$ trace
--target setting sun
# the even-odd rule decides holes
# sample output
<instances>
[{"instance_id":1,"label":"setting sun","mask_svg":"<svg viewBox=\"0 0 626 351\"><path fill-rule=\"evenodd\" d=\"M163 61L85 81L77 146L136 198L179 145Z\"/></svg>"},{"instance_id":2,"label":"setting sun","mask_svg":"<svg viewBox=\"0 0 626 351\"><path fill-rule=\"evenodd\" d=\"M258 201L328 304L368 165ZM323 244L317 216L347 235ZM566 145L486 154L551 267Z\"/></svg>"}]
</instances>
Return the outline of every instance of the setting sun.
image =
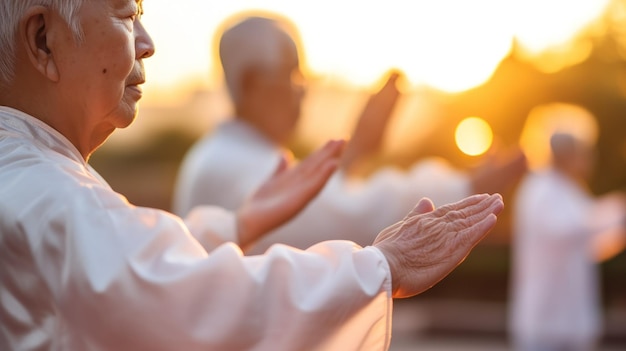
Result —
<instances>
[{"instance_id":1,"label":"setting sun","mask_svg":"<svg viewBox=\"0 0 626 351\"><path fill-rule=\"evenodd\" d=\"M470 156L477 156L485 153L490 148L493 141L493 133L491 128L485 120L477 117L468 117L460 122L455 131L455 140L457 145L462 152Z\"/></svg>"}]
</instances>

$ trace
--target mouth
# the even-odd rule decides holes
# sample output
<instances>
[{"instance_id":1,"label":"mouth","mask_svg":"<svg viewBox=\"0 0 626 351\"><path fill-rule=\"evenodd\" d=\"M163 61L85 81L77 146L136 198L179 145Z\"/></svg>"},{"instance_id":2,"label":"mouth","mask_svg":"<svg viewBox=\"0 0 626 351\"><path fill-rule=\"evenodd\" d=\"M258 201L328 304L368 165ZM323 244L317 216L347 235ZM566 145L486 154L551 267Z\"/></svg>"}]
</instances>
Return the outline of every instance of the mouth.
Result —
<instances>
[{"instance_id":1,"label":"mouth","mask_svg":"<svg viewBox=\"0 0 626 351\"><path fill-rule=\"evenodd\" d=\"M137 101L142 98L143 92L141 85L145 84L145 73L142 62L139 61L137 65L135 65L126 80L125 92Z\"/></svg>"},{"instance_id":2,"label":"mouth","mask_svg":"<svg viewBox=\"0 0 626 351\"><path fill-rule=\"evenodd\" d=\"M130 79L129 78L129 82L126 86L126 90L130 93L138 100L142 97L143 93L142 87L141 87L145 82L145 78L144 80L143 75L136 75L138 76Z\"/></svg>"},{"instance_id":3,"label":"mouth","mask_svg":"<svg viewBox=\"0 0 626 351\"><path fill-rule=\"evenodd\" d=\"M138 83L136 84L127 85L126 87L126 91L129 93L137 100L141 99L143 92L142 87L139 85L143 83Z\"/></svg>"}]
</instances>

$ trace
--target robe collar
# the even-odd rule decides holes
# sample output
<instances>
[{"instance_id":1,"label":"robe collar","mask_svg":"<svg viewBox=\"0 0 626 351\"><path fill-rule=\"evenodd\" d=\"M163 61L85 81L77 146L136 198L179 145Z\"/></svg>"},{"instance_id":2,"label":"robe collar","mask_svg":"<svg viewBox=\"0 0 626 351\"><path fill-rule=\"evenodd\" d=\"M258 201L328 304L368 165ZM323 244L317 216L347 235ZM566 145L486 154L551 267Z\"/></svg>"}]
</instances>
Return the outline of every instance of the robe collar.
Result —
<instances>
[{"instance_id":1,"label":"robe collar","mask_svg":"<svg viewBox=\"0 0 626 351\"><path fill-rule=\"evenodd\" d=\"M30 139L35 143L59 153L71 159L84 165L88 165L78 150L66 137L50 126L38 119L21 111L5 106L0 106L0 131L6 131L12 134L22 137Z\"/></svg>"}]
</instances>

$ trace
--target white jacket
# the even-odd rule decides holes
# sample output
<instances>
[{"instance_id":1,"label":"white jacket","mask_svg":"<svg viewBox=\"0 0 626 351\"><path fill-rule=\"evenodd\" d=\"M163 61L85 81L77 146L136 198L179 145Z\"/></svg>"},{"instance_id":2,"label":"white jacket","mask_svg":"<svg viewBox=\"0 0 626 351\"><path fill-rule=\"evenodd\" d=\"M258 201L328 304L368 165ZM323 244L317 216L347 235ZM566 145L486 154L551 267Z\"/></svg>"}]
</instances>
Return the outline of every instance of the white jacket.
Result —
<instances>
[{"instance_id":1,"label":"white jacket","mask_svg":"<svg viewBox=\"0 0 626 351\"><path fill-rule=\"evenodd\" d=\"M527 342L541 342L561 340L575 340L588 341L598 337L602 327L598 269L594 254L594 241L621 227L624 216L623 205L595 199L577 184L556 170L549 169L538 173L531 173L523 180L517 192L514 208L512 279L511 284L510 328L514 337Z\"/></svg>"},{"instance_id":2,"label":"white jacket","mask_svg":"<svg viewBox=\"0 0 626 351\"><path fill-rule=\"evenodd\" d=\"M210 208L198 209L186 225L180 218L159 210L136 207L114 191L85 161L69 141L41 121L13 109L0 106L0 350L134 351L185 350L385 350L389 347L392 303L389 267L382 253L373 247L361 248L348 241L326 242L304 251L278 245L262 256L244 256L233 241L235 231L232 213Z\"/></svg>"}]
</instances>

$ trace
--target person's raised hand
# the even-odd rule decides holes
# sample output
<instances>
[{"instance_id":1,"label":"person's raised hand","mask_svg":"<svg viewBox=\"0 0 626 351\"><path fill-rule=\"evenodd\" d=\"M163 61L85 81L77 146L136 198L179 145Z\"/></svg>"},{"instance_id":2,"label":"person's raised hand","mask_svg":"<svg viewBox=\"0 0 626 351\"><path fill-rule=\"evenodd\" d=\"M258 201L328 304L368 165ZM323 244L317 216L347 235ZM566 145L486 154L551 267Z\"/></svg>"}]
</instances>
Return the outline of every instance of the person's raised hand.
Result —
<instances>
[{"instance_id":1,"label":"person's raised hand","mask_svg":"<svg viewBox=\"0 0 626 351\"><path fill-rule=\"evenodd\" d=\"M288 221L302 210L318 194L337 167L345 142L342 140L328 141L328 143L295 166L288 168L286 159L282 160L274 175L259 188L241 207L236 213L239 241L240 246L244 247L250 244L263 235Z\"/></svg>"},{"instance_id":2,"label":"person's raised hand","mask_svg":"<svg viewBox=\"0 0 626 351\"><path fill-rule=\"evenodd\" d=\"M381 250L388 262L391 269L393 297L398 298L414 296L428 289L445 277L464 260L471 250L496 224L497 216L503 209L502 197L498 194L481 194L471 196L455 203L445 205L435 209L433 203L427 198L420 200L413 210L401 221L383 230L374 241L373 246Z\"/></svg>"},{"instance_id":3,"label":"person's raised hand","mask_svg":"<svg viewBox=\"0 0 626 351\"><path fill-rule=\"evenodd\" d=\"M371 95L361 114L358 119L357 124L351 136L343 156L340 167L345 171L349 173L353 171L363 159L379 151L382 147L385 132L389 123L394 108L401 94L398 88L398 81L401 77L401 73L397 71L392 71L387 78L386 82L379 91Z\"/></svg>"}]
</instances>

